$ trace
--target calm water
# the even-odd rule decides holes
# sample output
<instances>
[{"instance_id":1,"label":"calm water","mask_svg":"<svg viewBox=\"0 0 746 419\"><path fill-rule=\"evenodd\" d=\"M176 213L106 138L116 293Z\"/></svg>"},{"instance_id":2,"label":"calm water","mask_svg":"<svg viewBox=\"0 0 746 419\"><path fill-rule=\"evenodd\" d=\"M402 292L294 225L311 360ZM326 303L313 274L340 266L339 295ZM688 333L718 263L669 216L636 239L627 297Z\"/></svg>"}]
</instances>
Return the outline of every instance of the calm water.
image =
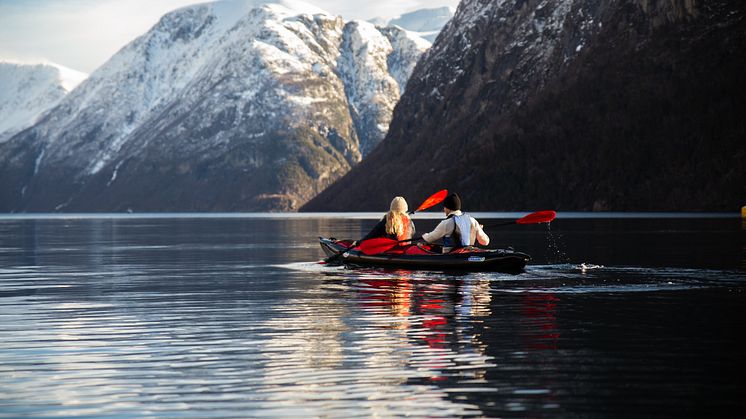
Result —
<instances>
[{"instance_id":1,"label":"calm water","mask_svg":"<svg viewBox=\"0 0 746 419\"><path fill-rule=\"evenodd\" d=\"M409 416L414 417L712 416L741 415L745 403L743 334L746 317L746 226L739 218L562 218L549 226L510 226L488 230L495 244L509 244L535 257L522 275L484 273L456 275L429 272L350 270L316 264L323 256L316 239L319 235L356 238L376 222L372 219L335 217L151 218L82 217L42 219L0 218L0 417L371 417ZM424 232L437 222L417 215L417 228Z\"/></svg>"}]
</instances>

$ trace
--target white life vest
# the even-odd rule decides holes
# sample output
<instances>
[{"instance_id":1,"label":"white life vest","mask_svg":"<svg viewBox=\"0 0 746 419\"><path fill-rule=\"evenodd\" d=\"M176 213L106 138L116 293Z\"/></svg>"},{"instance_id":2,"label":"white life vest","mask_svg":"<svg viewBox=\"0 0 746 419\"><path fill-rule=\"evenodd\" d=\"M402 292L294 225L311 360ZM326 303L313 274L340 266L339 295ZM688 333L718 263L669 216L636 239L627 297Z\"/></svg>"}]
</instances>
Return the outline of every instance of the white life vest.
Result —
<instances>
[{"instance_id":1,"label":"white life vest","mask_svg":"<svg viewBox=\"0 0 746 419\"><path fill-rule=\"evenodd\" d=\"M471 223L471 217L465 213L461 215L453 215L449 216L454 220L454 229L444 237L444 247L450 248L453 247L462 247L470 245Z\"/></svg>"}]
</instances>

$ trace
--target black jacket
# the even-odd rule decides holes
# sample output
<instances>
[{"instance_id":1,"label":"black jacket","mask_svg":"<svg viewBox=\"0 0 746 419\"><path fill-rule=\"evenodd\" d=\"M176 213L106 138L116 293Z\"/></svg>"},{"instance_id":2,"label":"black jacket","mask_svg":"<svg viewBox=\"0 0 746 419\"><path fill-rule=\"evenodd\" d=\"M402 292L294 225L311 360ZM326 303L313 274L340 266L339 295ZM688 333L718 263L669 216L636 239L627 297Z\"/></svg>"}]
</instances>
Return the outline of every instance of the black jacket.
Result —
<instances>
[{"instance_id":1,"label":"black jacket","mask_svg":"<svg viewBox=\"0 0 746 419\"><path fill-rule=\"evenodd\" d=\"M383 237L388 238L394 240L398 239L395 234L386 234L386 217L384 216L373 228L366 236L359 240L359 242L370 239L375 238ZM410 218L410 228L412 232L412 237L414 237L415 229L413 221Z\"/></svg>"}]
</instances>

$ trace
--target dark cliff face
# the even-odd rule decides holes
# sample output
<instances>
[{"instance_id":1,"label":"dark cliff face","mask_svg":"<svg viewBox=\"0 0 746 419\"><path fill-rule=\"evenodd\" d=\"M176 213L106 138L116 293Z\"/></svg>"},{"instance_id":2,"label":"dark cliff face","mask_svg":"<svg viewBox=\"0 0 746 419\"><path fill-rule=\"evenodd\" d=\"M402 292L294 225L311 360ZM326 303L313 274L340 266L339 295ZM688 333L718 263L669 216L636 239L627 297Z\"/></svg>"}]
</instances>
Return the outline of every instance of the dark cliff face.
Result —
<instances>
[{"instance_id":1,"label":"dark cliff face","mask_svg":"<svg viewBox=\"0 0 746 419\"><path fill-rule=\"evenodd\" d=\"M414 202L443 187L460 192L468 210L528 210L549 207L561 210L735 210L746 202L746 46L746 5L738 1L626 1L592 0L490 2L465 0L426 56L418 64L397 107L387 138L361 163L301 210L371 210L383 208L393 195L404 195Z\"/></svg>"}]
</instances>

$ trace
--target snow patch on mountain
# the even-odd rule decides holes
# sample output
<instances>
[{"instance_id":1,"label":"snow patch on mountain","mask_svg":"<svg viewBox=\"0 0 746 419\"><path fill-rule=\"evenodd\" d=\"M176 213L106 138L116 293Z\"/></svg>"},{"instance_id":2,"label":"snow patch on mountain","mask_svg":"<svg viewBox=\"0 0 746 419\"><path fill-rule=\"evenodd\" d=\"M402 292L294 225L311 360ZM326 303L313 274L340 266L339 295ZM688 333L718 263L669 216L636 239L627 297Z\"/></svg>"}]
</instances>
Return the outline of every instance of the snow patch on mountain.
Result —
<instances>
[{"instance_id":1,"label":"snow patch on mountain","mask_svg":"<svg viewBox=\"0 0 746 419\"><path fill-rule=\"evenodd\" d=\"M397 81L400 91L400 95L404 93L407 82L414 69L421 55L430 48L432 44L415 33L408 31L396 26L389 26L387 27L379 27L378 30L387 37L392 46L392 50L387 59L388 70L392 77Z\"/></svg>"},{"instance_id":2,"label":"snow patch on mountain","mask_svg":"<svg viewBox=\"0 0 746 419\"><path fill-rule=\"evenodd\" d=\"M385 136L393 109L400 95L399 83L387 72L387 58L394 51L387 38L371 23L360 21L354 21L346 25L343 37L342 53L339 58L338 67L350 105L350 110L358 132L363 134L360 138L361 153L365 154Z\"/></svg>"}]
</instances>

